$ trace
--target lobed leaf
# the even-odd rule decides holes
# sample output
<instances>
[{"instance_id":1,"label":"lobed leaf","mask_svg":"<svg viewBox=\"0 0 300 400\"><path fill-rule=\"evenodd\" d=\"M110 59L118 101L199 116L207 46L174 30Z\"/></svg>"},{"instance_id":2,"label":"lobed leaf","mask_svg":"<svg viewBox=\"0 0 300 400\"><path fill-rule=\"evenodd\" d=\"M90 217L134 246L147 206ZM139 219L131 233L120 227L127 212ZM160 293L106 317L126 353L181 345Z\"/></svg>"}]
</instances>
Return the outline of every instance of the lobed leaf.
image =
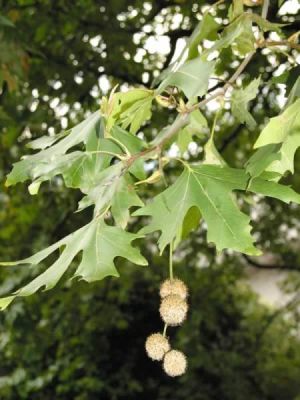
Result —
<instances>
[{"instance_id":1,"label":"lobed leaf","mask_svg":"<svg viewBox=\"0 0 300 400\"><path fill-rule=\"evenodd\" d=\"M176 70L169 73L161 83L157 90L159 94L169 86L175 86L180 89L181 89L188 99L192 99L198 96L203 96L207 91L209 78L212 73L214 68L214 62L205 61L199 58L197 58L192 60L185 63Z\"/></svg>"},{"instance_id":2,"label":"lobed leaf","mask_svg":"<svg viewBox=\"0 0 300 400\"><path fill-rule=\"evenodd\" d=\"M255 99L257 95L260 82L260 77L250 82L245 88L235 89L232 94L231 99L232 114L242 123L245 123L250 129L254 129L257 123L248 110L248 104L251 100Z\"/></svg>"},{"instance_id":3,"label":"lobed leaf","mask_svg":"<svg viewBox=\"0 0 300 400\"><path fill-rule=\"evenodd\" d=\"M90 137L94 135L99 138L103 136L103 127L101 124L101 115L99 111L97 111L90 116L85 120L71 129L69 134L65 137L56 139L53 145L33 155L24 156L22 160L14 164L12 170L7 177L6 185L10 186L20 182L23 182L29 179L33 180L42 177L45 164L51 164L52 172L55 168L56 163L61 163L61 160L68 150L81 143L87 143ZM50 143L41 143L37 146L46 146ZM80 157L82 155L76 154Z\"/></svg>"},{"instance_id":4,"label":"lobed leaf","mask_svg":"<svg viewBox=\"0 0 300 400\"><path fill-rule=\"evenodd\" d=\"M66 272L77 255L82 252L81 261L72 277L77 277L89 282L100 280L107 276L120 276L115 266L114 261L116 257L123 257L134 263L141 265L147 265L147 262L137 249L132 246L131 242L136 239L142 237L140 235L129 233L118 227L107 225L102 218L96 218L88 224L57 242L51 246L25 259L13 262L1 262L0 265L8 266L25 264L34 265L38 265L51 254L63 247L62 251L55 262L45 271L30 282L11 295L0 299L0 309L3 310L17 297L28 296L33 294L42 288L48 290L54 287Z\"/></svg>"},{"instance_id":5,"label":"lobed leaf","mask_svg":"<svg viewBox=\"0 0 300 400\"><path fill-rule=\"evenodd\" d=\"M151 118L152 113L151 108L154 97L154 93L152 90L142 89L133 89L126 92L122 92L114 93L111 100L111 109L108 115L106 115L106 130L109 134L114 125L118 125L125 129L129 129L130 133L136 134L145 121Z\"/></svg>"},{"instance_id":6,"label":"lobed leaf","mask_svg":"<svg viewBox=\"0 0 300 400\"><path fill-rule=\"evenodd\" d=\"M287 171L294 172L294 159L295 153L300 146L300 99L297 99L294 103L286 108L283 113L276 117L272 118L263 130L254 145L254 149L258 149L251 158L247 161L247 171L253 176L258 176L264 171L271 172L275 174L278 178L285 174Z\"/></svg>"},{"instance_id":7,"label":"lobed leaf","mask_svg":"<svg viewBox=\"0 0 300 400\"><path fill-rule=\"evenodd\" d=\"M198 208L207 225L207 238L209 242L215 243L218 251L228 248L252 255L257 255L261 252L255 248L251 235L250 218L241 212L232 194L234 190L250 191L279 199L286 202L292 201L300 203L300 195L289 188L260 178L253 179L249 184L249 177L245 171L221 166L203 164L199 165L186 166L182 174L173 185L154 198L152 202L134 213L134 215L152 216L151 222L140 231L141 235L156 231L162 232L158 241L161 252L174 240L182 229L186 215L193 206Z\"/></svg>"}]
</instances>

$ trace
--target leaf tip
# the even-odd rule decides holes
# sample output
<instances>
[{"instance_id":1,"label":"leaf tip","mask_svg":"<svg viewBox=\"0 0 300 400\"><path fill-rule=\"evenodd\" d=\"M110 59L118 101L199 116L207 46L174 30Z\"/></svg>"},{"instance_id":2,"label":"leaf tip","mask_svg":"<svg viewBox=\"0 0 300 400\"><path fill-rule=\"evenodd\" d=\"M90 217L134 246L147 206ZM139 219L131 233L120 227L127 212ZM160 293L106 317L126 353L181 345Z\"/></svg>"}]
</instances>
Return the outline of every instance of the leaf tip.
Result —
<instances>
[{"instance_id":1,"label":"leaf tip","mask_svg":"<svg viewBox=\"0 0 300 400\"><path fill-rule=\"evenodd\" d=\"M15 296L7 296L9 297L0 298L0 311L4 311L11 303L14 300Z\"/></svg>"}]
</instances>

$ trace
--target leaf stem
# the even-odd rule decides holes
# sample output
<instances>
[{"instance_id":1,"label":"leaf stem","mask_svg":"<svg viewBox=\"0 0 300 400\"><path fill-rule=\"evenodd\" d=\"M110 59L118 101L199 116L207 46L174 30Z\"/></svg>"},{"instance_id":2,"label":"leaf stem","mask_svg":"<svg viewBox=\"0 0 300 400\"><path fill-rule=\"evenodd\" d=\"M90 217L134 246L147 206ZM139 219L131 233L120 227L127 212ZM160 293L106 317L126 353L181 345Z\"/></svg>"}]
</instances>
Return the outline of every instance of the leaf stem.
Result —
<instances>
[{"instance_id":1,"label":"leaf stem","mask_svg":"<svg viewBox=\"0 0 300 400\"><path fill-rule=\"evenodd\" d=\"M166 335L168 325L166 323L164 326L163 333L163 337L167 336Z\"/></svg>"},{"instance_id":2,"label":"leaf stem","mask_svg":"<svg viewBox=\"0 0 300 400\"><path fill-rule=\"evenodd\" d=\"M100 154L111 155L111 156L119 158L120 160L124 160L124 156L122 156L118 154L112 152L106 151L102 150L104 151L89 151L86 153L93 154Z\"/></svg>"},{"instance_id":3,"label":"leaf stem","mask_svg":"<svg viewBox=\"0 0 300 400\"><path fill-rule=\"evenodd\" d=\"M264 0L263 3L261 17L265 19L266 19L268 11L269 5L269 0Z\"/></svg>"},{"instance_id":4,"label":"leaf stem","mask_svg":"<svg viewBox=\"0 0 300 400\"><path fill-rule=\"evenodd\" d=\"M113 141L121 147L124 152L125 152L127 156L131 156L131 154L127 147L120 141L114 137L112 136L111 135L108 139Z\"/></svg>"},{"instance_id":5,"label":"leaf stem","mask_svg":"<svg viewBox=\"0 0 300 400\"><path fill-rule=\"evenodd\" d=\"M171 240L169 247L169 276L172 281L173 279L173 243Z\"/></svg>"},{"instance_id":6,"label":"leaf stem","mask_svg":"<svg viewBox=\"0 0 300 400\"><path fill-rule=\"evenodd\" d=\"M103 217L104 217L104 215L108 212L110 208L110 204L109 204L102 213L99 213L94 216L99 219Z\"/></svg>"}]
</instances>

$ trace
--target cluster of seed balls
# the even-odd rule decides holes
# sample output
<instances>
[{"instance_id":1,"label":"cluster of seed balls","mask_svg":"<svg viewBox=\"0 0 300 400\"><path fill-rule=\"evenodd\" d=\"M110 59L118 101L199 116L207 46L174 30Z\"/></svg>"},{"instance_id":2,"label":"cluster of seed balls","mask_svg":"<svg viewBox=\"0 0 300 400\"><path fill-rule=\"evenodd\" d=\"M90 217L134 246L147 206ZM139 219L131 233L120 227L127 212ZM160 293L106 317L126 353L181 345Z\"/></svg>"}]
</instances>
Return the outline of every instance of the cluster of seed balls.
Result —
<instances>
[{"instance_id":1,"label":"cluster of seed balls","mask_svg":"<svg viewBox=\"0 0 300 400\"><path fill-rule=\"evenodd\" d=\"M160 287L160 292L161 302L159 311L162 319L167 326L178 326L182 324L186 317L188 309L187 299L188 293L186 285L178 278L165 280ZM152 360L159 361L163 360L163 367L165 371L169 376L174 377L179 376L185 373L187 366L186 356L180 351L172 349L171 348L168 338L163 334L159 333L153 333L147 338L145 346L147 354Z\"/></svg>"}]
</instances>

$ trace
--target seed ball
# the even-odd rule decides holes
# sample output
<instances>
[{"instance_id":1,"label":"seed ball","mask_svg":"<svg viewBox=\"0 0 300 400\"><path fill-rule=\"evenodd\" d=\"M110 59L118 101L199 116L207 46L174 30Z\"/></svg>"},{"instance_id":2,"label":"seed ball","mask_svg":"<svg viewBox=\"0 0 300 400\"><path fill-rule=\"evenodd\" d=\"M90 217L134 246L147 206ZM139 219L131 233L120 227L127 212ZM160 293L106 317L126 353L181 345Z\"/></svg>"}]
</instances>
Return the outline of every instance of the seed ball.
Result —
<instances>
[{"instance_id":1,"label":"seed ball","mask_svg":"<svg viewBox=\"0 0 300 400\"><path fill-rule=\"evenodd\" d=\"M188 305L186 301L182 299L179 295L171 294L162 299L160 307L160 314L162 319L167 325L174 326L180 325L185 320L188 308Z\"/></svg>"},{"instance_id":2,"label":"seed ball","mask_svg":"<svg viewBox=\"0 0 300 400\"><path fill-rule=\"evenodd\" d=\"M165 337L160 333L154 333L149 336L146 341L145 345L146 351L148 355L152 360L156 360L158 361L162 360L166 352L167 353L170 349L170 345L168 339Z\"/></svg>"},{"instance_id":3,"label":"seed ball","mask_svg":"<svg viewBox=\"0 0 300 400\"><path fill-rule=\"evenodd\" d=\"M178 295L179 296L184 300L186 299L188 295L188 291L187 287L183 281L179 279L175 278L176 279L168 279L163 282L160 288L160 294L161 298L164 298L169 295L174 294Z\"/></svg>"},{"instance_id":4,"label":"seed ball","mask_svg":"<svg viewBox=\"0 0 300 400\"><path fill-rule=\"evenodd\" d=\"M172 377L174 377L182 375L185 373L187 366L187 362L186 357L182 352L175 350L171 350L165 355L163 363L163 367L166 374Z\"/></svg>"}]
</instances>

